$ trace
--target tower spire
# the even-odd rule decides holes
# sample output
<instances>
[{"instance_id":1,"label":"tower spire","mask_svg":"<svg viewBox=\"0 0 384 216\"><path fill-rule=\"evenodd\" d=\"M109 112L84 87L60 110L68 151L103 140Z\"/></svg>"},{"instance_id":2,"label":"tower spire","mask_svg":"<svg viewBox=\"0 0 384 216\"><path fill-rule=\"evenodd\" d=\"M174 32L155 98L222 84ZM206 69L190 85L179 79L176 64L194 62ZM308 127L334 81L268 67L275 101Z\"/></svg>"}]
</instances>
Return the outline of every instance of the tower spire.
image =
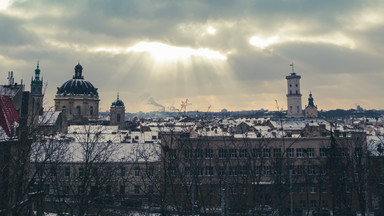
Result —
<instances>
[{"instance_id":1,"label":"tower spire","mask_svg":"<svg viewBox=\"0 0 384 216\"><path fill-rule=\"evenodd\" d=\"M294 70L294 66L293 61L290 65L292 71L291 74L295 74Z\"/></svg>"}]
</instances>

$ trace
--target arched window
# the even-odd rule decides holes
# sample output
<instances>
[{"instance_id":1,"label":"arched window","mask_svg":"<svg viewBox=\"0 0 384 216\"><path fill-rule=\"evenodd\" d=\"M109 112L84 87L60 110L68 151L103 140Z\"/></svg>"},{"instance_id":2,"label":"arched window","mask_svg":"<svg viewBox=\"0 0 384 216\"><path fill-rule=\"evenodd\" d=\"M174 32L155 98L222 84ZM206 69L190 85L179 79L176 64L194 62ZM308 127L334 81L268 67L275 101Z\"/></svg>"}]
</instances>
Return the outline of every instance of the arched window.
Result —
<instances>
[{"instance_id":1,"label":"arched window","mask_svg":"<svg viewBox=\"0 0 384 216\"><path fill-rule=\"evenodd\" d=\"M121 118L120 114L117 114L117 122L121 123L120 122Z\"/></svg>"},{"instance_id":2,"label":"arched window","mask_svg":"<svg viewBox=\"0 0 384 216\"><path fill-rule=\"evenodd\" d=\"M81 115L81 108L82 107L78 106L76 108L76 113L77 115Z\"/></svg>"}]
</instances>

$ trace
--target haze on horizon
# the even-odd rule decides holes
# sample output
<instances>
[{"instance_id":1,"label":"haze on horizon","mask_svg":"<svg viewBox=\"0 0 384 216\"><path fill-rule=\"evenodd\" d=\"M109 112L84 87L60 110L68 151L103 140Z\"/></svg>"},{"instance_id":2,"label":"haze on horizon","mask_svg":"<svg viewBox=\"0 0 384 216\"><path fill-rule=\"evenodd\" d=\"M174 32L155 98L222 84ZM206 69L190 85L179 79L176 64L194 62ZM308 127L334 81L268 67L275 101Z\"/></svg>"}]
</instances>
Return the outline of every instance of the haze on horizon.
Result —
<instances>
[{"instance_id":1,"label":"haze on horizon","mask_svg":"<svg viewBox=\"0 0 384 216\"><path fill-rule=\"evenodd\" d=\"M177 1L129 0L104 1L100 0L64 1L36 0L0 0L0 84L6 84L7 71L14 71L16 82L23 78L27 91L39 58L41 74L48 85L45 93L46 109L51 106L58 87L73 76L75 64L82 63L84 77L98 88L101 112L108 110L118 91L129 112L179 109L181 102L187 98L192 103L187 110L207 111L209 106L211 111L219 111L225 108L230 111L266 109L275 110L275 100L286 110L286 77L291 71L289 64L294 63L296 73L302 75L301 88L303 108L311 91L319 110L355 108L357 103L366 109L383 109L384 51L384 0L351 0L329 1L282 0L198 1L181 0Z\"/></svg>"}]
</instances>

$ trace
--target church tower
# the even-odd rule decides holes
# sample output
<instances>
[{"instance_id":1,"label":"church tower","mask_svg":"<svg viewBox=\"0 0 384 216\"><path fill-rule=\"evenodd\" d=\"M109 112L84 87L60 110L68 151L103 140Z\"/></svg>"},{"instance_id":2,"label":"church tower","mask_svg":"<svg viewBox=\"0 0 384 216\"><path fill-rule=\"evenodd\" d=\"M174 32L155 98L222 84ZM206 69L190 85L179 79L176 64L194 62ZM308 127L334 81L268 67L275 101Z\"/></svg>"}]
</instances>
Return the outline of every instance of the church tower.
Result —
<instances>
[{"instance_id":1,"label":"church tower","mask_svg":"<svg viewBox=\"0 0 384 216\"><path fill-rule=\"evenodd\" d=\"M316 118L318 117L318 113L317 106L315 106L313 101L314 101L313 97L312 96L311 92L310 92L308 100L308 106L306 106L305 111L305 117L308 118Z\"/></svg>"},{"instance_id":2,"label":"church tower","mask_svg":"<svg viewBox=\"0 0 384 216\"><path fill-rule=\"evenodd\" d=\"M290 118L299 118L304 117L303 115L301 98L302 94L300 92L300 82L301 76L296 74L294 70L293 64L290 64L292 71L290 75L286 76L287 82L288 91L287 96L287 104L288 112L287 117Z\"/></svg>"},{"instance_id":3,"label":"church tower","mask_svg":"<svg viewBox=\"0 0 384 216\"><path fill-rule=\"evenodd\" d=\"M113 102L110 108L110 125L118 125L119 127L119 129L123 129L125 120L125 107L123 101L119 99L119 92L117 95L117 99Z\"/></svg>"},{"instance_id":4,"label":"church tower","mask_svg":"<svg viewBox=\"0 0 384 216\"><path fill-rule=\"evenodd\" d=\"M33 116L35 116L42 115L43 109L43 96L44 96L42 92L43 85L43 81L42 77L40 80L40 73L39 64L39 60L37 63L37 67L35 70L35 76L31 78L31 93L33 105L32 110Z\"/></svg>"}]
</instances>

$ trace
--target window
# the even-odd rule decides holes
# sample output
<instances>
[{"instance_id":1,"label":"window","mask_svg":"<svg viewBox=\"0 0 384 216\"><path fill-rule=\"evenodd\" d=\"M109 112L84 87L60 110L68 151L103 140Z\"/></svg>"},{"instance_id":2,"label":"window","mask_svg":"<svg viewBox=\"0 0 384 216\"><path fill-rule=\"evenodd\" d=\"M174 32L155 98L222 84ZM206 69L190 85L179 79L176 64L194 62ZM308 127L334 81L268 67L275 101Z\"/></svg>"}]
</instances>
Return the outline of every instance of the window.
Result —
<instances>
[{"instance_id":1,"label":"window","mask_svg":"<svg viewBox=\"0 0 384 216\"><path fill-rule=\"evenodd\" d=\"M111 167L107 167L106 170L107 176L112 176L112 168Z\"/></svg>"},{"instance_id":2,"label":"window","mask_svg":"<svg viewBox=\"0 0 384 216\"><path fill-rule=\"evenodd\" d=\"M49 195L50 193L50 185L48 184L44 184L44 194Z\"/></svg>"},{"instance_id":3,"label":"window","mask_svg":"<svg viewBox=\"0 0 384 216\"><path fill-rule=\"evenodd\" d=\"M327 149L325 148L320 148L320 157L326 157L327 155Z\"/></svg>"},{"instance_id":4,"label":"window","mask_svg":"<svg viewBox=\"0 0 384 216\"><path fill-rule=\"evenodd\" d=\"M263 172L264 176L270 176L271 172L271 167L269 166L263 166Z\"/></svg>"},{"instance_id":5,"label":"window","mask_svg":"<svg viewBox=\"0 0 384 216\"><path fill-rule=\"evenodd\" d=\"M90 106L90 115L93 115L94 111L94 110L93 106Z\"/></svg>"},{"instance_id":6,"label":"window","mask_svg":"<svg viewBox=\"0 0 384 216\"><path fill-rule=\"evenodd\" d=\"M230 193L233 194L237 194L236 186L232 184L230 186Z\"/></svg>"},{"instance_id":7,"label":"window","mask_svg":"<svg viewBox=\"0 0 384 216\"><path fill-rule=\"evenodd\" d=\"M356 147L355 150L355 157L357 158L361 158L362 156L362 148L360 147Z\"/></svg>"},{"instance_id":8,"label":"window","mask_svg":"<svg viewBox=\"0 0 384 216\"><path fill-rule=\"evenodd\" d=\"M66 111L66 106L62 106L62 112L65 113Z\"/></svg>"},{"instance_id":9,"label":"window","mask_svg":"<svg viewBox=\"0 0 384 216\"><path fill-rule=\"evenodd\" d=\"M126 173L126 168L125 167L121 167L120 170L121 177L125 177Z\"/></svg>"},{"instance_id":10,"label":"window","mask_svg":"<svg viewBox=\"0 0 384 216\"><path fill-rule=\"evenodd\" d=\"M157 136L152 136L152 140L158 139L157 138Z\"/></svg>"},{"instance_id":11,"label":"window","mask_svg":"<svg viewBox=\"0 0 384 216\"><path fill-rule=\"evenodd\" d=\"M176 167L173 167L173 166L169 168L169 172L170 176L176 176Z\"/></svg>"},{"instance_id":12,"label":"window","mask_svg":"<svg viewBox=\"0 0 384 216\"><path fill-rule=\"evenodd\" d=\"M184 151L184 155L185 159L191 159L192 157L192 150L190 149L185 149Z\"/></svg>"},{"instance_id":13,"label":"window","mask_svg":"<svg viewBox=\"0 0 384 216\"><path fill-rule=\"evenodd\" d=\"M149 167L148 170L147 176L148 175L149 176L153 176L154 172L154 168L153 167Z\"/></svg>"},{"instance_id":14,"label":"window","mask_svg":"<svg viewBox=\"0 0 384 216\"><path fill-rule=\"evenodd\" d=\"M50 170L50 175L52 176L56 176L57 175L56 168L57 167L51 167Z\"/></svg>"},{"instance_id":15,"label":"window","mask_svg":"<svg viewBox=\"0 0 384 216\"><path fill-rule=\"evenodd\" d=\"M314 157L314 148L307 148L307 156L310 157Z\"/></svg>"},{"instance_id":16,"label":"window","mask_svg":"<svg viewBox=\"0 0 384 216\"><path fill-rule=\"evenodd\" d=\"M153 194L154 192L154 186L152 185L148 185L148 192L149 194Z\"/></svg>"},{"instance_id":17,"label":"window","mask_svg":"<svg viewBox=\"0 0 384 216\"><path fill-rule=\"evenodd\" d=\"M191 175L191 171L190 167L186 166L185 168L184 166L184 173L186 176L190 176Z\"/></svg>"},{"instance_id":18,"label":"window","mask_svg":"<svg viewBox=\"0 0 384 216\"><path fill-rule=\"evenodd\" d=\"M98 168L97 167L93 167L92 172L93 177L94 176L98 176Z\"/></svg>"},{"instance_id":19,"label":"window","mask_svg":"<svg viewBox=\"0 0 384 216\"><path fill-rule=\"evenodd\" d=\"M79 173L78 172L79 176L79 177L83 177L84 175L84 168L80 168L78 169Z\"/></svg>"},{"instance_id":20,"label":"window","mask_svg":"<svg viewBox=\"0 0 384 216\"><path fill-rule=\"evenodd\" d=\"M205 156L208 160L209 159L213 158L213 149L205 149Z\"/></svg>"},{"instance_id":21,"label":"window","mask_svg":"<svg viewBox=\"0 0 384 216\"><path fill-rule=\"evenodd\" d=\"M140 176L140 167L135 167L135 172L134 170L135 173L133 174L137 177L138 176Z\"/></svg>"},{"instance_id":22,"label":"window","mask_svg":"<svg viewBox=\"0 0 384 216\"><path fill-rule=\"evenodd\" d=\"M213 167L207 166L206 169L206 175L208 176L212 176L213 174Z\"/></svg>"},{"instance_id":23,"label":"window","mask_svg":"<svg viewBox=\"0 0 384 216\"><path fill-rule=\"evenodd\" d=\"M290 173L289 172L291 172L293 176L294 174L295 176L295 166L293 165L289 165L288 169L289 167L288 173L289 175Z\"/></svg>"},{"instance_id":24,"label":"window","mask_svg":"<svg viewBox=\"0 0 384 216\"><path fill-rule=\"evenodd\" d=\"M270 150L268 147L267 149L263 149L263 154L264 152L263 156L266 158L269 158L270 156Z\"/></svg>"},{"instance_id":25,"label":"window","mask_svg":"<svg viewBox=\"0 0 384 216\"><path fill-rule=\"evenodd\" d=\"M203 156L203 150L201 149L196 149L195 151L195 155L197 159L201 159Z\"/></svg>"},{"instance_id":26,"label":"window","mask_svg":"<svg viewBox=\"0 0 384 216\"><path fill-rule=\"evenodd\" d=\"M210 184L209 186L208 184L208 193L209 195L213 195L214 193L214 185Z\"/></svg>"},{"instance_id":27,"label":"window","mask_svg":"<svg viewBox=\"0 0 384 216\"><path fill-rule=\"evenodd\" d=\"M135 185L134 188L134 194L140 194L140 189L141 191L140 185Z\"/></svg>"},{"instance_id":28,"label":"window","mask_svg":"<svg viewBox=\"0 0 384 216\"><path fill-rule=\"evenodd\" d=\"M70 176L70 168L71 167L68 166L64 167L64 177L65 177L69 178Z\"/></svg>"},{"instance_id":29,"label":"window","mask_svg":"<svg viewBox=\"0 0 384 216\"><path fill-rule=\"evenodd\" d=\"M247 187L246 183L245 185L244 183L242 186L242 194L244 195L248 194Z\"/></svg>"},{"instance_id":30,"label":"window","mask_svg":"<svg viewBox=\"0 0 384 216\"><path fill-rule=\"evenodd\" d=\"M229 167L229 175L232 176L236 176L237 174L237 167L236 166L233 166Z\"/></svg>"},{"instance_id":31,"label":"window","mask_svg":"<svg viewBox=\"0 0 384 216\"><path fill-rule=\"evenodd\" d=\"M169 149L168 155L169 159L176 159L176 149Z\"/></svg>"},{"instance_id":32,"label":"window","mask_svg":"<svg viewBox=\"0 0 384 216\"><path fill-rule=\"evenodd\" d=\"M221 167L223 166L219 167L218 167L217 171L219 176L224 176L225 174L225 167Z\"/></svg>"},{"instance_id":33,"label":"window","mask_svg":"<svg viewBox=\"0 0 384 216\"><path fill-rule=\"evenodd\" d=\"M346 193L351 193L351 187L348 183L347 185L346 183L345 188Z\"/></svg>"},{"instance_id":34,"label":"window","mask_svg":"<svg viewBox=\"0 0 384 216\"><path fill-rule=\"evenodd\" d=\"M298 158L303 157L303 148L297 148L296 151L296 157L300 157Z\"/></svg>"},{"instance_id":35,"label":"window","mask_svg":"<svg viewBox=\"0 0 384 216\"><path fill-rule=\"evenodd\" d=\"M280 158L281 156L281 149L279 148L274 148L273 151L273 155L274 153L273 157L276 158Z\"/></svg>"},{"instance_id":36,"label":"window","mask_svg":"<svg viewBox=\"0 0 384 216\"><path fill-rule=\"evenodd\" d=\"M300 208L305 208L306 206L305 201L304 200L300 200Z\"/></svg>"},{"instance_id":37,"label":"window","mask_svg":"<svg viewBox=\"0 0 384 216\"><path fill-rule=\"evenodd\" d=\"M247 166L240 166L239 169L239 175L242 176L247 176L248 172Z\"/></svg>"},{"instance_id":38,"label":"window","mask_svg":"<svg viewBox=\"0 0 384 216\"><path fill-rule=\"evenodd\" d=\"M312 193L316 193L316 185L315 184L311 184L310 191Z\"/></svg>"},{"instance_id":39,"label":"window","mask_svg":"<svg viewBox=\"0 0 384 216\"><path fill-rule=\"evenodd\" d=\"M82 107L78 106L76 108L76 113L77 115L81 115L81 108Z\"/></svg>"},{"instance_id":40,"label":"window","mask_svg":"<svg viewBox=\"0 0 384 216\"><path fill-rule=\"evenodd\" d=\"M231 149L229 150L230 158L236 158L237 156L237 149Z\"/></svg>"},{"instance_id":41,"label":"window","mask_svg":"<svg viewBox=\"0 0 384 216\"><path fill-rule=\"evenodd\" d=\"M308 165L308 174L311 175L315 175L315 166L313 165Z\"/></svg>"},{"instance_id":42,"label":"window","mask_svg":"<svg viewBox=\"0 0 384 216\"><path fill-rule=\"evenodd\" d=\"M301 193L305 193L306 191L306 190L305 186L301 184L299 187L299 192Z\"/></svg>"},{"instance_id":43,"label":"window","mask_svg":"<svg viewBox=\"0 0 384 216\"><path fill-rule=\"evenodd\" d=\"M261 156L261 149L257 148L256 149L252 149L252 156L255 158L260 158Z\"/></svg>"},{"instance_id":44,"label":"window","mask_svg":"<svg viewBox=\"0 0 384 216\"><path fill-rule=\"evenodd\" d=\"M297 171L298 175L303 175L305 172L305 166L303 165L298 165L297 167Z\"/></svg>"},{"instance_id":45,"label":"window","mask_svg":"<svg viewBox=\"0 0 384 216\"><path fill-rule=\"evenodd\" d=\"M294 156L294 149L292 148L288 148L287 151L287 155L289 158L293 158Z\"/></svg>"},{"instance_id":46,"label":"window","mask_svg":"<svg viewBox=\"0 0 384 216\"><path fill-rule=\"evenodd\" d=\"M311 200L311 208L317 208L317 200Z\"/></svg>"},{"instance_id":47,"label":"window","mask_svg":"<svg viewBox=\"0 0 384 216\"><path fill-rule=\"evenodd\" d=\"M259 166L255 166L255 175L257 176L261 175L260 174L261 167Z\"/></svg>"},{"instance_id":48,"label":"window","mask_svg":"<svg viewBox=\"0 0 384 216\"><path fill-rule=\"evenodd\" d=\"M239 157L242 158L246 158L248 155L248 149L240 149Z\"/></svg>"},{"instance_id":49,"label":"window","mask_svg":"<svg viewBox=\"0 0 384 216\"><path fill-rule=\"evenodd\" d=\"M199 176L203 176L203 167L199 167L197 168L198 174Z\"/></svg>"},{"instance_id":50,"label":"window","mask_svg":"<svg viewBox=\"0 0 384 216\"><path fill-rule=\"evenodd\" d=\"M322 200L322 207L324 208L328 208L328 200Z\"/></svg>"},{"instance_id":51,"label":"window","mask_svg":"<svg viewBox=\"0 0 384 216\"><path fill-rule=\"evenodd\" d=\"M125 194L125 186L124 185L120 185L120 194L123 195Z\"/></svg>"},{"instance_id":52,"label":"window","mask_svg":"<svg viewBox=\"0 0 384 216\"><path fill-rule=\"evenodd\" d=\"M321 183L321 192L323 193L327 193L327 186L324 182L322 185Z\"/></svg>"},{"instance_id":53,"label":"window","mask_svg":"<svg viewBox=\"0 0 384 216\"><path fill-rule=\"evenodd\" d=\"M219 149L218 152L219 159L225 159L226 158L227 150L225 149Z\"/></svg>"},{"instance_id":54,"label":"window","mask_svg":"<svg viewBox=\"0 0 384 216\"><path fill-rule=\"evenodd\" d=\"M300 109L298 105L297 107L297 113L301 112L300 111ZM297 90L296 93L297 94L298 94Z\"/></svg>"},{"instance_id":55,"label":"window","mask_svg":"<svg viewBox=\"0 0 384 216\"><path fill-rule=\"evenodd\" d=\"M118 120L116 120L119 124L121 120L121 115L119 114L118 113L116 119Z\"/></svg>"}]
</instances>

